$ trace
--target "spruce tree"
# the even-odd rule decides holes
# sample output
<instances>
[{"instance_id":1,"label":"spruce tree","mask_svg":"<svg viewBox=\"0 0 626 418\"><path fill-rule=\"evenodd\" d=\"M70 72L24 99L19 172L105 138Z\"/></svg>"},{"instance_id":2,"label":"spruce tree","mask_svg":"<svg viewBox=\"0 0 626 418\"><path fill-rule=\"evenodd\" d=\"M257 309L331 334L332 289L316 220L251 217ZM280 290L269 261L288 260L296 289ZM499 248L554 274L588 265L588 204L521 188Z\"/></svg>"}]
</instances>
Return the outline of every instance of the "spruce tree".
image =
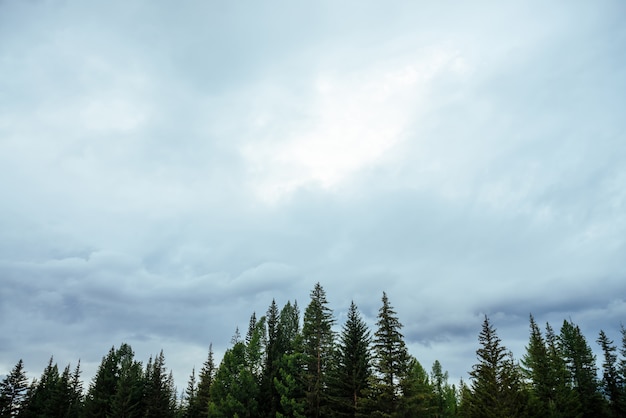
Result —
<instances>
[{"instance_id":1,"label":"spruce tree","mask_svg":"<svg viewBox=\"0 0 626 418\"><path fill-rule=\"evenodd\" d=\"M250 371L246 359L246 346L242 341L238 341L231 348L226 351L211 385L210 393L211 397L209 405L208 416L213 417L254 417L259 416L258 403L259 386L255 378Z\"/></svg>"},{"instance_id":2,"label":"spruce tree","mask_svg":"<svg viewBox=\"0 0 626 418\"><path fill-rule=\"evenodd\" d=\"M8 375L0 383L0 418L17 416L23 403L25 401L28 389L28 382L22 359L21 358Z\"/></svg>"},{"instance_id":3,"label":"spruce tree","mask_svg":"<svg viewBox=\"0 0 626 418\"><path fill-rule=\"evenodd\" d=\"M549 417L555 417L559 415L554 401L554 390L556 383L548 354L548 349L542 334L531 313L530 318L530 332L529 343L526 349L526 353L522 359L525 376L530 380L531 390L529 403L529 407L533 415Z\"/></svg>"},{"instance_id":4,"label":"spruce tree","mask_svg":"<svg viewBox=\"0 0 626 418\"><path fill-rule=\"evenodd\" d=\"M174 417L176 405L174 404L175 395L172 376L168 372L165 363L165 357L162 349L157 357L148 361L145 373L144 414L144 418L167 418Z\"/></svg>"},{"instance_id":5,"label":"spruce tree","mask_svg":"<svg viewBox=\"0 0 626 418\"><path fill-rule=\"evenodd\" d=\"M207 417L208 413L209 403L211 399L211 387L214 380L216 369L212 344L210 344L206 361L204 363L199 374L197 389L194 398L190 401L188 414L189 418L194 418Z\"/></svg>"},{"instance_id":6,"label":"spruce tree","mask_svg":"<svg viewBox=\"0 0 626 418\"><path fill-rule=\"evenodd\" d=\"M617 349L612 340L609 339L603 330L601 330L598 337L597 342L601 347L603 354L604 360L602 364L603 374L601 385L605 397L609 402L609 408L613 417L617 417L626 416L626 411L621 409L622 405L620 379L617 367Z\"/></svg>"},{"instance_id":7,"label":"spruce tree","mask_svg":"<svg viewBox=\"0 0 626 418\"><path fill-rule=\"evenodd\" d=\"M480 347L476 351L478 362L474 365L470 375L472 379L472 392L469 411L469 417L484 418L515 417L521 415L522 403L519 399L520 394L521 378L518 367L512 359L512 355L502 343L488 317L485 316L479 338Z\"/></svg>"},{"instance_id":8,"label":"spruce tree","mask_svg":"<svg viewBox=\"0 0 626 418\"><path fill-rule=\"evenodd\" d=\"M397 409L400 393L400 383L407 373L409 365L409 355L401 332L402 326L393 308L390 304L387 295L383 292L381 307L378 314L377 329L374 335L374 368L378 376L378 383L375 389L376 396L375 409L383 414L393 414Z\"/></svg>"},{"instance_id":9,"label":"spruce tree","mask_svg":"<svg viewBox=\"0 0 626 418\"><path fill-rule=\"evenodd\" d=\"M398 408L399 416L406 417L431 416L435 413L434 400L434 392L427 373L420 363L413 356L409 356L407 370L400 384L401 391L402 395L399 400Z\"/></svg>"},{"instance_id":10,"label":"spruce tree","mask_svg":"<svg viewBox=\"0 0 626 418\"><path fill-rule=\"evenodd\" d=\"M619 350L621 357L618 364L618 370L620 394L620 411L626 411L626 329L622 323L620 328L622 339L622 344L620 350Z\"/></svg>"},{"instance_id":11,"label":"spruce tree","mask_svg":"<svg viewBox=\"0 0 626 418\"><path fill-rule=\"evenodd\" d=\"M572 386L572 380L566 365L560 340L549 323L546 326L545 338L549 363L550 374L550 378L553 383L552 394L552 405L550 406L553 416L561 418L579 417L581 413L581 405L578 397Z\"/></svg>"},{"instance_id":12,"label":"spruce tree","mask_svg":"<svg viewBox=\"0 0 626 418\"><path fill-rule=\"evenodd\" d=\"M434 397L433 418L451 418L456 416L458 404L457 399L456 388L448 383L448 372L443 370L441 363L436 359L432 366L431 375L431 383Z\"/></svg>"},{"instance_id":13,"label":"spruce tree","mask_svg":"<svg viewBox=\"0 0 626 418\"><path fill-rule=\"evenodd\" d=\"M604 400L599 392L599 383L597 377L597 372L596 359L593 353L579 327L570 321L564 321L561 329L559 338L561 345L562 353L574 388L580 403L583 418L596 418L603 415L604 406Z\"/></svg>"},{"instance_id":14,"label":"spruce tree","mask_svg":"<svg viewBox=\"0 0 626 418\"><path fill-rule=\"evenodd\" d=\"M358 312L357 306L352 302L348 311L346 321L343 326L336 352L336 362L329 382L335 412L347 416L355 417L368 389L372 374L372 367L371 338L370 331Z\"/></svg>"},{"instance_id":15,"label":"spruce tree","mask_svg":"<svg viewBox=\"0 0 626 418\"><path fill-rule=\"evenodd\" d=\"M276 364L277 372L272 383L277 396L276 417L303 417L307 406L306 398L305 357L303 351L303 342L300 330L300 313L297 303L292 304L288 301L279 313L277 332L277 350L279 358Z\"/></svg>"},{"instance_id":16,"label":"spruce tree","mask_svg":"<svg viewBox=\"0 0 626 418\"><path fill-rule=\"evenodd\" d=\"M279 331L279 311L275 300L273 299L266 313L266 324L267 328L265 350L265 361L261 386L260 403L259 407L263 414L267 416L273 416L277 411L280 399L274 384L274 380L278 375L278 370L280 361L282 354L278 335Z\"/></svg>"},{"instance_id":17,"label":"spruce tree","mask_svg":"<svg viewBox=\"0 0 626 418\"><path fill-rule=\"evenodd\" d=\"M199 414L191 408L195 401L197 390L197 383L195 371L195 367L194 367L189 378L187 386L182 397L182 401L181 408L183 411L182 416L185 418L195 418Z\"/></svg>"},{"instance_id":18,"label":"spruce tree","mask_svg":"<svg viewBox=\"0 0 626 418\"><path fill-rule=\"evenodd\" d=\"M308 408L308 415L312 417L326 416L328 404L327 395L327 373L332 354L334 336L332 330L334 322L332 311L328 306L325 290L317 282L310 295L311 300L304 313L303 336L303 343L305 362Z\"/></svg>"}]
</instances>

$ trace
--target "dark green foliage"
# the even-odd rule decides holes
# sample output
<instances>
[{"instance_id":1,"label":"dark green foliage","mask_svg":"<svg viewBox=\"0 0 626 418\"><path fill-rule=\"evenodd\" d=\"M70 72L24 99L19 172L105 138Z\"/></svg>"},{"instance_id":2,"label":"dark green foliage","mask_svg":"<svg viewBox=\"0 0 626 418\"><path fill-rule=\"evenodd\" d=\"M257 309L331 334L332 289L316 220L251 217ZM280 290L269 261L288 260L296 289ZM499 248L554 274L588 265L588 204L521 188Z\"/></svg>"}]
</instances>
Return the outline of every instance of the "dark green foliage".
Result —
<instances>
[{"instance_id":1,"label":"dark green foliage","mask_svg":"<svg viewBox=\"0 0 626 418\"><path fill-rule=\"evenodd\" d=\"M605 397L609 403L610 415L614 417L619 417L626 416L626 410L623 409L623 391L621 387L623 385L617 369L617 348L613 343L606 335L602 329L597 340L602 350L604 359L602 366L603 376L601 384L602 390Z\"/></svg>"},{"instance_id":2,"label":"dark green foliage","mask_svg":"<svg viewBox=\"0 0 626 418\"><path fill-rule=\"evenodd\" d=\"M7 377L0 382L0 418L14 417L18 414L22 405L25 400L28 389L28 383L22 359L20 359Z\"/></svg>"},{"instance_id":3,"label":"dark green foliage","mask_svg":"<svg viewBox=\"0 0 626 418\"><path fill-rule=\"evenodd\" d=\"M582 417L585 418L597 417L601 416L605 406L604 401L599 392L599 383L597 377L597 369L595 356L586 341L579 327L570 321L564 321L563 325L561 329L559 339L561 346L561 353L565 362L570 378L571 383L577 395L581 408Z\"/></svg>"},{"instance_id":4,"label":"dark green foliage","mask_svg":"<svg viewBox=\"0 0 626 418\"><path fill-rule=\"evenodd\" d=\"M211 399L209 405L208 417L253 417L258 416L258 405L257 401L259 392L258 384L246 361L246 345L240 341L224 353L224 357L218 369L210 390Z\"/></svg>"},{"instance_id":5,"label":"dark green foliage","mask_svg":"<svg viewBox=\"0 0 626 418\"><path fill-rule=\"evenodd\" d=\"M431 382L433 393L433 405L432 414L433 418L450 418L456 416L458 405L456 388L448 383L448 372L443 371L441 364L438 360L435 360L431 373Z\"/></svg>"},{"instance_id":6,"label":"dark green foliage","mask_svg":"<svg viewBox=\"0 0 626 418\"><path fill-rule=\"evenodd\" d=\"M39 418L171 418L240 417L426 417L434 418L487 417L561 418L624 417L626 409L626 329L621 328L622 338L620 350L601 330L597 341L603 353L602 380L598 380L596 360L579 327L565 320L558 337L548 323L544 335L530 316L530 337L523 360L523 369L516 363L511 352L504 347L486 316L479 336L478 361L470 373L471 387L461 381L457 389L447 381L448 375L436 360L429 376L416 358L409 355L401 332L402 325L384 293L373 339L353 302L336 342L332 328L333 318L324 291L318 282L311 293L311 301L306 310L301 332L299 306L287 302L280 313L274 300L265 316L259 319L252 313L244 340L237 331L216 371L212 348L197 378L194 368L179 405L171 371L166 368L163 352L142 366L127 343L113 348L104 357L84 397L79 363L73 371L67 366L61 371L51 358L40 377L28 385L22 360L0 383L0 417Z\"/></svg>"},{"instance_id":7,"label":"dark green foliage","mask_svg":"<svg viewBox=\"0 0 626 418\"><path fill-rule=\"evenodd\" d=\"M163 350L155 358L148 361L145 373L144 408L144 418L166 418L175 416L176 406L175 400L176 398L172 375L167 372Z\"/></svg>"},{"instance_id":8,"label":"dark green foliage","mask_svg":"<svg viewBox=\"0 0 626 418\"><path fill-rule=\"evenodd\" d=\"M129 345L122 345L117 353L118 366L116 387L111 402L111 410L112 416L123 418L131 418L143 416L142 404L144 395L145 384L142 367L142 364L134 359L134 353Z\"/></svg>"},{"instance_id":9,"label":"dark green foliage","mask_svg":"<svg viewBox=\"0 0 626 418\"><path fill-rule=\"evenodd\" d=\"M530 334L529 343L526 349L526 353L522 359L525 377L530 380L529 406L530 414L533 416L556 417L560 416L560 409L556 397L557 394L556 389L559 383L556 369L550 356L548 351L548 347L544 338L532 315L530 315Z\"/></svg>"},{"instance_id":10,"label":"dark green foliage","mask_svg":"<svg viewBox=\"0 0 626 418\"><path fill-rule=\"evenodd\" d=\"M397 410L398 404L397 400L400 395L400 383L409 370L409 356L401 330L402 326L395 311L388 301L387 295L383 291L382 306L379 310L377 325L377 329L374 336L374 367L378 377L376 386L373 390L375 395L375 410L385 414L392 414Z\"/></svg>"},{"instance_id":11,"label":"dark green foliage","mask_svg":"<svg viewBox=\"0 0 626 418\"><path fill-rule=\"evenodd\" d=\"M195 401L197 394L197 383L196 379L195 368L193 368L188 383L187 387L183 395L181 406L182 411L181 416L184 418L198 417L199 413L191 408Z\"/></svg>"},{"instance_id":12,"label":"dark green foliage","mask_svg":"<svg viewBox=\"0 0 626 418\"><path fill-rule=\"evenodd\" d=\"M434 403L434 392L429 380L427 372L414 357L409 356L408 367L400 383L401 395L398 404L398 410L395 416L406 417L431 416L435 412Z\"/></svg>"},{"instance_id":13,"label":"dark green foliage","mask_svg":"<svg viewBox=\"0 0 626 418\"><path fill-rule=\"evenodd\" d=\"M70 367L68 365L60 375L57 364L53 364L53 359L51 358L39 381L34 381L31 385L25 398L18 416L28 418L33 417L44 418L76 416L77 410L79 406L80 394L76 392L76 384L73 376L70 371Z\"/></svg>"},{"instance_id":14,"label":"dark green foliage","mask_svg":"<svg viewBox=\"0 0 626 418\"><path fill-rule=\"evenodd\" d=\"M626 329L622 324L620 328L622 339L622 345L620 349L621 358L618 364L618 385L620 394L619 401L619 408L622 412L626 411ZM622 415L626 416L626 412Z\"/></svg>"},{"instance_id":15,"label":"dark green foliage","mask_svg":"<svg viewBox=\"0 0 626 418\"><path fill-rule=\"evenodd\" d=\"M329 383L334 412L341 416L356 416L367 391L372 375L371 335L367 326L361 317L353 301L348 312L346 321L341 332L335 356L334 366L330 375Z\"/></svg>"},{"instance_id":16,"label":"dark green foliage","mask_svg":"<svg viewBox=\"0 0 626 418\"><path fill-rule=\"evenodd\" d=\"M478 363L474 365L470 375L472 379L472 393L469 406L468 416L485 418L510 417L522 416L523 402L521 398L521 374L519 368L515 363L511 354L502 343L486 315L479 336L480 348L476 351Z\"/></svg>"},{"instance_id":17,"label":"dark green foliage","mask_svg":"<svg viewBox=\"0 0 626 418\"><path fill-rule=\"evenodd\" d=\"M210 344L207 358L200 372L198 384L193 398L189 400L189 405L187 413L187 417L192 418L207 417L208 415L209 404L211 399L211 388L215 375L216 369L212 344Z\"/></svg>"},{"instance_id":18,"label":"dark green foliage","mask_svg":"<svg viewBox=\"0 0 626 418\"><path fill-rule=\"evenodd\" d=\"M304 416L307 406L305 384L305 357L303 351L303 340L299 328L299 322L300 312L296 301L293 305L288 301L280 313L278 322L277 341L279 356L277 363L277 373L272 382L278 401L276 412L276 417L295 417Z\"/></svg>"},{"instance_id":19,"label":"dark green foliage","mask_svg":"<svg viewBox=\"0 0 626 418\"><path fill-rule=\"evenodd\" d=\"M304 313L303 336L303 350L305 361L306 390L308 403L308 416L315 417L326 416L328 404L327 393L327 374L333 351L333 345L334 335L332 331L332 326L334 322L332 312L328 305L325 291L318 282L310 294L311 300Z\"/></svg>"},{"instance_id":20,"label":"dark green foliage","mask_svg":"<svg viewBox=\"0 0 626 418\"><path fill-rule=\"evenodd\" d=\"M282 354L283 349L279 340L279 312L275 300L272 300L271 304L266 313L266 324L267 326L265 352L265 362L261 384L261 400L260 409L263 415L272 416L277 412L280 399L274 384L274 380L278 375L279 364Z\"/></svg>"}]
</instances>

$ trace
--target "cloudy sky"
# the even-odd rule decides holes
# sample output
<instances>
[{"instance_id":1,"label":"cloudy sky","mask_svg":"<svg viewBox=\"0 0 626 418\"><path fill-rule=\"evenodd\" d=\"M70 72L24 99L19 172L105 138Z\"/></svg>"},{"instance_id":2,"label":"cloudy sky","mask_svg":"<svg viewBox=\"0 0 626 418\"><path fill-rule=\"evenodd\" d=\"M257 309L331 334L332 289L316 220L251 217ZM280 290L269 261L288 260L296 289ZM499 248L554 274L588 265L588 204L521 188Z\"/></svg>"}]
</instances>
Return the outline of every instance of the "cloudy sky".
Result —
<instances>
[{"instance_id":1,"label":"cloudy sky","mask_svg":"<svg viewBox=\"0 0 626 418\"><path fill-rule=\"evenodd\" d=\"M472 368L483 314L489 314L505 345L521 358L528 338L528 314L558 327L568 317L580 325L593 347L600 328L617 341L619 324L626 321L626 49L625 4L620 1L429 2L425 1L264 1L4 1L0 0L0 373L6 374L22 357L31 376L39 375L52 354L61 366L81 359L87 383L110 346L128 342L142 361L162 349L181 389L194 366L201 367L211 342L220 357L238 326L246 330L250 313L264 314L273 297L281 307L289 299L305 307L314 283L321 282L339 325L352 299L373 325L384 290L398 313L410 350L428 370L437 358L456 380Z\"/></svg>"}]
</instances>

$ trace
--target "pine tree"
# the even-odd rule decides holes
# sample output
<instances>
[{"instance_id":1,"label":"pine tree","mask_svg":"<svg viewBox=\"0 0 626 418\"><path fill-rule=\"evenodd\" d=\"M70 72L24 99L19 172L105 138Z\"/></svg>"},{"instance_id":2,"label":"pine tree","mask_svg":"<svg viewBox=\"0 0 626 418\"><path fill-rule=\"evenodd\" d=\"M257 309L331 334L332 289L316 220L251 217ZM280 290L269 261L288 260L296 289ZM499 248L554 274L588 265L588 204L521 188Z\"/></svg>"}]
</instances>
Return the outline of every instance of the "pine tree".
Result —
<instances>
[{"instance_id":1,"label":"pine tree","mask_svg":"<svg viewBox=\"0 0 626 418\"><path fill-rule=\"evenodd\" d=\"M369 385L372 374L371 334L368 328L359 313L356 305L352 302L347 314L347 318L342 330L336 352L336 362L329 382L331 386L330 390L333 400L333 409L344 416L356 416Z\"/></svg>"},{"instance_id":2,"label":"pine tree","mask_svg":"<svg viewBox=\"0 0 626 418\"><path fill-rule=\"evenodd\" d=\"M22 359L20 359L9 374L0 383L0 417L4 418L17 416L23 403L24 403L28 389L28 382Z\"/></svg>"},{"instance_id":3,"label":"pine tree","mask_svg":"<svg viewBox=\"0 0 626 418\"><path fill-rule=\"evenodd\" d=\"M334 336L332 329L334 322L332 311L328 306L325 291L318 282L310 294L311 300L304 313L303 335L307 389L308 415L314 417L326 416L327 405L327 373L333 350L333 342Z\"/></svg>"},{"instance_id":4,"label":"pine tree","mask_svg":"<svg viewBox=\"0 0 626 418\"><path fill-rule=\"evenodd\" d=\"M390 304L385 292L383 292L382 301L382 306L379 310L377 325L377 329L374 336L374 368L378 375L378 383L375 389L377 396L375 409L384 414L392 414L396 411L400 394L400 383L409 370L409 355L401 332L402 326L393 308Z\"/></svg>"}]
</instances>

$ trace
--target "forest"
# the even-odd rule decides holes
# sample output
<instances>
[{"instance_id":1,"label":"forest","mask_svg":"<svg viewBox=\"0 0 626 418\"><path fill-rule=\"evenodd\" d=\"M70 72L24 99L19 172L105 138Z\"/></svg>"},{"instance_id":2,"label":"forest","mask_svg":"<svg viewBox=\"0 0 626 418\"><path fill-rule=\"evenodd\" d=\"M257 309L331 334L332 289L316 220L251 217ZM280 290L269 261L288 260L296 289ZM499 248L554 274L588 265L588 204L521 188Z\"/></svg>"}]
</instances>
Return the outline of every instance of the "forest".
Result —
<instances>
[{"instance_id":1,"label":"forest","mask_svg":"<svg viewBox=\"0 0 626 418\"><path fill-rule=\"evenodd\" d=\"M370 330L353 302L339 331L323 287L316 283L302 317L297 303L288 302L280 309L273 300L265 315L258 318L253 312L244 337L237 330L220 363L216 364L211 346L201 369L192 371L185 389L178 394L162 351L144 363L136 359L131 346L125 343L111 349L104 357L93 379L86 385L81 379L80 363L60 369L52 357L40 377L29 382L22 359L0 383L0 417L56 417L72 418L95 417L158 418L239 417L418 417L446 418L459 417L626 417L626 330L621 326L622 343L617 345L601 330L595 341L601 349L602 357L598 362L587 339L571 320L564 320L558 332L549 323L542 329L530 314L528 343L524 354L518 360L504 345L487 315L477 337L476 363L470 368L468 382L450 383L442 364L437 360L428 371L407 349L397 314L384 292L374 331Z\"/></svg>"}]
</instances>

